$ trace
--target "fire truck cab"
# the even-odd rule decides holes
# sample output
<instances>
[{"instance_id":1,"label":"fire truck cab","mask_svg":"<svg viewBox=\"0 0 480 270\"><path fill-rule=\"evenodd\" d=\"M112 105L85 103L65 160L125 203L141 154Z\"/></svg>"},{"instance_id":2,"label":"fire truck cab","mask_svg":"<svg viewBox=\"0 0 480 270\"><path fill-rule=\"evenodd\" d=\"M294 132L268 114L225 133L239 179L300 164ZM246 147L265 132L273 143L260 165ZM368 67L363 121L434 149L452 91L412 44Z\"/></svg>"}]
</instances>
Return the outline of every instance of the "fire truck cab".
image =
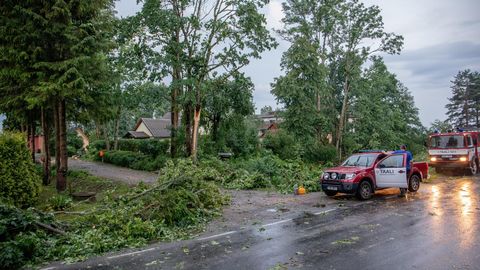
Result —
<instances>
[{"instance_id":1,"label":"fire truck cab","mask_svg":"<svg viewBox=\"0 0 480 270\"><path fill-rule=\"evenodd\" d=\"M479 149L480 137L479 139L480 132L476 131L458 131L460 132L438 133L430 134L428 143L429 151L428 149L429 157L429 165L435 168L436 172L441 173L450 170L466 170L469 174L473 175L477 173L479 168Z\"/></svg>"}]
</instances>

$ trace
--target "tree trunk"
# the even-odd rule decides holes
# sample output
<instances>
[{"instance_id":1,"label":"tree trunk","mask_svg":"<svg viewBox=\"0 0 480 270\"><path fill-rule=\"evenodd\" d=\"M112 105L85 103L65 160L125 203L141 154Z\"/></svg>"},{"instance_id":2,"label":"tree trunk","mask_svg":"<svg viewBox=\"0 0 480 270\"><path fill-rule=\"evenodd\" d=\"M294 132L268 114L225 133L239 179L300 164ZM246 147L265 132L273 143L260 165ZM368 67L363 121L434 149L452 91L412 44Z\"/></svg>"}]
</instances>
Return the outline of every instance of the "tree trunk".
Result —
<instances>
[{"instance_id":1,"label":"tree trunk","mask_svg":"<svg viewBox=\"0 0 480 270\"><path fill-rule=\"evenodd\" d=\"M34 113L30 111L28 119L29 123L29 125L28 126L30 135L29 136L30 147L31 153L31 157L34 164L36 162L35 155L35 134L36 128L35 124Z\"/></svg>"},{"instance_id":2,"label":"tree trunk","mask_svg":"<svg viewBox=\"0 0 480 270\"><path fill-rule=\"evenodd\" d=\"M57 191L65 191L67 186L68 159L67 145L66 122L66 108L65 100L63 99L58 101L58 123L59 131L58 129L59 137L59 148L60 152L59 154L60 158L60 163L57 167L57 181L56 185Z\"/></svg>"},{"instance_id":3,"label":"tree trunk","mask_svg":"<svg viewBox=\"0 0 480 270\"><path fill-rule=\"evenodd\" d=\"M186 103L184 111L185 123L185 138L186 156L189 157L192 155L192 106L191 101Z\"/></svg>"},{"instance_id":4,"label":"tree trunk","mask_svg":"<svg viewBox=\"0 0 480 270\"><path fill-rule=\"evenodd\" d=\"M27 145L29 149L31 157L33 155L32 152L32 134L31 129L30 116L28 116L27 119L26 131L27 135ZM35 161L33 158L33 162Z\"/></svg>"},{"instance_id":5,"label":"tree trunk","mask_svg":"<svg viewBox=\"0 0 480 270\"><path fill-rule=\"evenodd\" d=\"M178 120L179 122L178 106L177 102L178 90L177 86L175 84L175 81L179 80L179 72L175 71L174 73L173 80L172 84L175 86L172 87L171 94L171 130L170 151L171 157L174 158L177 156L177 142Z\"/></svg>"},{"instance_id":6,"label":"tree trunk","mask_svg":"<svg viewBox=\"0 0 480 270\"><path fill-rule=\"evenodd\" d=\"M57 180L56 178L57 191L58 189L58 182L60 162L60 135L59 116L59 111L58 100L54 105L54 119L55 139L55 161Z\"/></svg>"},{"instance_id":7,"label":"tree trunk","mask_svg":"<svg viewBox=\"0 0 480 270\"><path fill-rule=\"evenodd\" d=\"M114 137L114 150L118 150L118 142L119 138L118 133L119 135L119 129L121 113L121 107L119 107L117 111L116 117L115 120Z\"/></svg>"},{"instance_id":8,"label":"tree trunk","mask_svg":"<svg viewBox=\"0 0 480 270\"><path fill-rule=\"evenodd\" d=\"M106 149L107 151L111 149L110 141L109 141L107 125L106 124L102 124L101 127L102 127L102 131L106 145Z\"/></svg>"},{"instance_id":9,"label":"tree trunk","mask_svg":"<svg viewBox=\"0 0 480 270\"><path fill-rule=\"evenodd\" d=\"M191 155L194 162L196 163L197 161L197 154L198 136L199 126L201 110L201 105L198 104L195 106L194 117L193 121L194 119L192 134L192 144L191 142L192 148Z\"/></svg>"},{"instance_id":10,"label":"tree trunk","mask_svg":"<svg viewBox=\"0 0 480 270\"><path fill-rule=\"evenodd\" d=\"M316 106L317 114L320 115L321 113L321 100L320 89L318 89L316 97ZM322 131L321 126L317 126L316 128L317 132L317 139L320 143L321 142L322 136Z\"/></svg>"},{"instance_id":11,"label":"tree trunk","mask_svg":"<svg viewBox=\"0 0 480 270\"><path fill-rule=\"evenodd\" d=\"M50 124L48 120L47 115L45 108L41 108L41 122L43 137L44 138L42 147L43 153L42 157L43 159L43 185L46 185L45 186L50 184L50 150L49 146Z\"/></svg>"},{"instance_id":12,"label":"tree trunk","mask_svg":"<svg viewBox=\"0 0 480 270\"><path fill-rule=\"evenodd\" d=\"M338 154L338 155L341 160L342 155L341 150L342 139L343 135L343 131L345 123L345 119L347 110L348 103L349 85L348 75L346 75L345 79L344 90L344 94L342 107L339 121L338 130L336 138L336 147Z\"/></svg>"},{"instance_id":13,"label":"tree trunk","mask_svg":"<svg viewBox=\"0 0 480 270\"><path fill-rule=\"evenodd\" d=\"M215 114L213 118L212 133L212 140L213 142L217 142L218 138L218 131L221 119L221 115L219 114Z\"/></svg>"},{"instance_id":14,"label":"tree trunk","mask_svg":"<svg viewBox=\"0 0 480 270\"><path fill-rule=\"evenodd\" d=\"M100 125L96 120L95 122L95 130L96 138L97 140L101 139L101 136Z\"/></svg>"},{"instance_id":15,"label":"tree trunk","mask_svg":"<svg viewBox=\"0 0 480 270\"><path fill-rule=\"evenodd\" d=\"M177 156L177 136L179 116L178 109L177 98L180 92L180 82L182 75L181 71L180 58L181 52L177 47L175 55L176 59L175 63L173 67L172 79L171 102L171 130L170 151L171 157L174 158ZM177 29L173 38L176 44L180 44L180 31L181 30Z\"/></svg>"}]
</instances>

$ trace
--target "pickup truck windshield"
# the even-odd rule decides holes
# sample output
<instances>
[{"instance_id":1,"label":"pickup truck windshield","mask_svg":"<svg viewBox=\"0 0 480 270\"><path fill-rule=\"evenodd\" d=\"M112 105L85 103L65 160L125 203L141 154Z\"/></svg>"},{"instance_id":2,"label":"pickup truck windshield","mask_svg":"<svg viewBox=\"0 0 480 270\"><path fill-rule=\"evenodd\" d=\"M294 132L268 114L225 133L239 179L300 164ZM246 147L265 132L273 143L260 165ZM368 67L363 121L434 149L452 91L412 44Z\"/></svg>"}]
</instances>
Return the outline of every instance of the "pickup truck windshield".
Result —
<instances>
[{"instance_id":1,"label":"pickup truck windshield","mask_svg":"<svg viewBox=\"0 0 480 270\"><path fill-rule=\"evenodd\" d=\"M464 146L464 136L453 135L451 136L435 136L431 137L430 143L430 147L435 148L463 148Z\"/></svg>"},{"instance_id":2,"label":"pickup truck windshield","mask_svg":"<svg viewBox=\"0 0 480 270\"><path fill-rule=\"evenodd\" d=\"M343 166L365 167L370 167L375 161L378 156L378 154L373 154L369 155L354 155L348 158L342 165Z\"/></svg>"}]
</instances>

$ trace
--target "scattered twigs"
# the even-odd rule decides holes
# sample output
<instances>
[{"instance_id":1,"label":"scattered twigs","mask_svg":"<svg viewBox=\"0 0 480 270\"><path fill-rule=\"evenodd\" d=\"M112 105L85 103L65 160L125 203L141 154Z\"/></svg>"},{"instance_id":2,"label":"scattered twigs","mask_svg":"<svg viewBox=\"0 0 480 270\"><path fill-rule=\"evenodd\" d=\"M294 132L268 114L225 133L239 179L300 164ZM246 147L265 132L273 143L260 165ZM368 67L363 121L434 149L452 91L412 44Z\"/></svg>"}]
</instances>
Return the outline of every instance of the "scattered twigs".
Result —
<instances>
[{"instance_id":1,"label":"scattered twigs","mask_svg":"<svg viewBox=\"0 0 480 270\"><path fill-rule=\"evenodd\" d=\"M47 224L37 221L35 221L35 225L36 225L41 228L50 232L57 233L55 234L65 235L66 233L65 231L55 228Z\"/></svg>"}]
</instances>

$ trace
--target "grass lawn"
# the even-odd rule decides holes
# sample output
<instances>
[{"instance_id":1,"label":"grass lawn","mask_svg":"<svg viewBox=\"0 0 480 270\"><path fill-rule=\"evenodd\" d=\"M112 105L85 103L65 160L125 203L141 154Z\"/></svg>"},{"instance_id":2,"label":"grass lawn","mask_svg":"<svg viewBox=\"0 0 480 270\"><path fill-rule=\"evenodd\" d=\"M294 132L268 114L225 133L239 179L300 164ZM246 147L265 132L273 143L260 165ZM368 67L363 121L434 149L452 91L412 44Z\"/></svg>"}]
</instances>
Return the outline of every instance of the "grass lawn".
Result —
<instances>
[{"instance_id":1,"label":"grass lawn","mask_svg":"<svg viewBox=\"0 0 480 270\"><path fill-rule=\"evenodd\" d=\"M66 191L58 194L55 187L55 180L52 176L52 183L47 186L42 186L36 206L36 208L42 211L58 211L62 210L66 212L78 212L87 211L93 208L103 201L106 195L116 197L126 194L130 188L127 184L90 175L90 174L84 171L74 171L70 170L68 173L68 186ZM96 192L95 200L74 201L70 195L79 192ZM56 214L56 217L62 220L69 220L75 217L77 215L67 214Z\"/></svg>"}]
</instances>

